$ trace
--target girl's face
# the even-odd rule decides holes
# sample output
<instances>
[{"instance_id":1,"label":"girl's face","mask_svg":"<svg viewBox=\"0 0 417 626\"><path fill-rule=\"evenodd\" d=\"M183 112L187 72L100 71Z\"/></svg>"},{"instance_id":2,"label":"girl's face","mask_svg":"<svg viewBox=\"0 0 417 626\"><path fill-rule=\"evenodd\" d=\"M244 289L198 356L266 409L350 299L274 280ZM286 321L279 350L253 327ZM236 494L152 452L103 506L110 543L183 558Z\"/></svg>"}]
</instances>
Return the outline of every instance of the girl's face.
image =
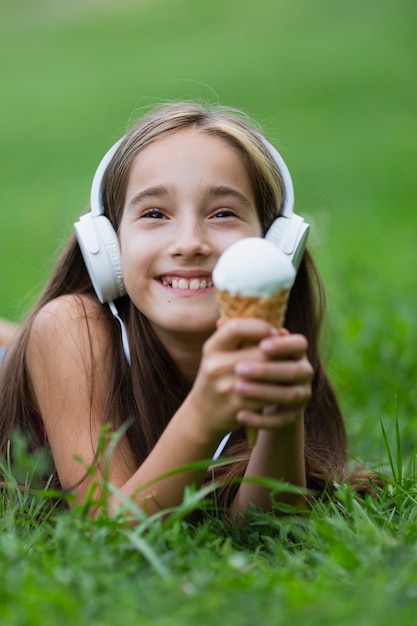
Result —
<instances>
[{"instance_id":1,"label":"girl's face","mask_svg":"<svg viewBox=\"0 0 417 626\"><path fill-rule=\"evenodd\" d=\"M253 190L245 167L237 152L223 139L211 136L195 128L188 128L157 140L141 152L133 161L129 176L119 233L122 258L122 271L127 292L134 304L148 318L159 338L167 341L169 337L194 334L205 336L213 332L218 314L212 280L212 270L221 253L236 240L249 236L262 236L261 225L257 214Z\"/></svg>"}]
</instances>

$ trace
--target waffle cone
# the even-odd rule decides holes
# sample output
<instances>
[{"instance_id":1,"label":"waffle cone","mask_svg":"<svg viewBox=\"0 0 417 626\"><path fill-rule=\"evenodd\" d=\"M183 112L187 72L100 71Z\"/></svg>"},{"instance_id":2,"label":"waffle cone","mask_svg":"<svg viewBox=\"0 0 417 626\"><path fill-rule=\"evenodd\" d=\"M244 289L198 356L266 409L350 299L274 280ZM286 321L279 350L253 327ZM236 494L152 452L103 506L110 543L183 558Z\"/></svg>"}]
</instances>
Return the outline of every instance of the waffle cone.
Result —
<instances>
[{"instance_id":1,"label":"waffle cone","mask_svg":"<svg viewBox=\"0 0 417 626\"><path fill-rule=\"evenodd\" d=\"M288 300L290 289L284 289L270 296L258 297L245 296L237 295L233 296L229 292L217 290L216 292L220 316L224 321L238 317L251 317L260 318L267 321L278 329L283 326ZM257 429L246 428L246 435L249 446L253 448L256 442L257 434Z\"/></svg>"},{"instance_id":2,"label":"waffle cone","mask_svg":"<svg viewBox=\"0 0 417 626\"><path fill-rule=\"evenodd\" d=\"M279 329L283 326L287 305L289 293L290 289L285 289L270 296L258 297L236 295L234 296L226 291L217 290L217 298L220 315L223 320L227 320L238 317L251 317L260 318L267 321L272 325Z\"/></svg>"}]
</instances>

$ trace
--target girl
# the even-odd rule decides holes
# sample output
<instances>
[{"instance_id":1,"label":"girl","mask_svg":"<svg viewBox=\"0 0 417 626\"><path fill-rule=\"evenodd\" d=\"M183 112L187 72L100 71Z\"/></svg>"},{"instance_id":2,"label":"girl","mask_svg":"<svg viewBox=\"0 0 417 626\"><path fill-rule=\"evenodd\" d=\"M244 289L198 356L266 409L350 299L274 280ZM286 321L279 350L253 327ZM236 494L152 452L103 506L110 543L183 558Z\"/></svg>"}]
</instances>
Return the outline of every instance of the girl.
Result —
<instances>
[{"instance_id":1,"label":"girl","mask_svg":"<svg viewBox=\"0 0 417 626\"><path fill-rule=\"evenodd\" d=\"M141 119L119 143L98 190L103 209L117 235L121 256L122 292L111 308L99 302L75 237L71 237L41 297L6 358L0 384L1 448L4 454L14 428L19 427L27 437L32 450L49 446L60 486L75 493L77 502L83 502L93 483L99 500L104 469L98 458L98 440L104 423L116 430L125 424L125 432L114 450L106 476L119 492L150 512L180 504L186 486L204 481L200 471L185 467L212 457L226 433L232 433L222 454L237 459L216 473L224 488L216 494L225 510L234 518L251 504L269 511L272 502L267 487L241 480L237 488L227 489L233 477L270 477L322 494L345 476L346 438L340 410L319 356L319 330L324 311L321 283L309 252L305 251L289 301L285 331L279 333L259 319L236 319L216 326L218 314L210 275L220 254L235 241L246 236L263 236L282 208L283 193L281 172L255 127L242 115L224 108L205 109L197 105L179 103L156 109ZM244 434L245 425L258 429L257 444L249 451ZM118 496L113 494L105 502L111 509L119 503ZM123 348L116 314L127 333ZM94 467L94 472L85 472L85 465Z\"/></svg>"}]
</instances>

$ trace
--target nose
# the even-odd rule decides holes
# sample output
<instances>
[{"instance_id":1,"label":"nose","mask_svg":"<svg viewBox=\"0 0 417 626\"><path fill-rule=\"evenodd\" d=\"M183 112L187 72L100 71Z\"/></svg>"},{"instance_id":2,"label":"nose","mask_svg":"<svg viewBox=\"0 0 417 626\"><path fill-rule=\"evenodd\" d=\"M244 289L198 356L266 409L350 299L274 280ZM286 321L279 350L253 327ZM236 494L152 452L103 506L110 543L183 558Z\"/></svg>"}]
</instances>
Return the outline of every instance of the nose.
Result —
<instances>
[{"instance_id":1,"label":"nose","mask_svg":"<svg viewBox=\"0 0 417 626\"><path fill-rule=\"evenodd\" d=\"M173 256L193 257L198 255L205 256L210 256L212 249L207 234L206 230L199 220L189 217L178 222L173 233L173 239L168 247L169 254Z\"/></svg>"}]
</instances>

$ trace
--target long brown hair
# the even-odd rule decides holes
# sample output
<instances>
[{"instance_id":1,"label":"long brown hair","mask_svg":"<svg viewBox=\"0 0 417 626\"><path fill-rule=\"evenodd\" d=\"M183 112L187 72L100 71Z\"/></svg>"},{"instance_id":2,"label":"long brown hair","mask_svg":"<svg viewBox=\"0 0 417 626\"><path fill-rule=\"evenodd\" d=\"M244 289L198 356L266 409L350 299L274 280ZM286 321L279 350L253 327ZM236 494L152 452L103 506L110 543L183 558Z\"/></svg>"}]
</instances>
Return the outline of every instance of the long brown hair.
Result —
<instances>
[{"instance_id":1,"label":"long brown hair","mask_svg":"<svg viewBox=\"0 0 417 626\"><path fill-rule=\"evenodd\" d=\"M116 302L130 339L131 361L130 367L124 356L118 326L107 306L103 304L103 313L107 316L112 348L113 369L103 422L107 422L114 413L132 421L127 435L138 465L143 462L189 391L189 385L152 329L146 317L133 305L127 295ZM253 186L260 220L265 232L279 212L282 200L282 181L277 165L259 137L259 131L242 113L221 107L207 108L195 104L179 103L161 107L145 115L125 136L106 171L103 183L103 203L106 214L116 231L120 223L128 176L133 159L148 145L159 138L187 127L194 126L204 132L221 137L236 149L244 162ZM308 357L314 369L312 398L305 410L305 454L308 486L322 493L332 485L334 479L343 479L346 461L346 436L340 409L320 356L320 331L325 313L324 293L321 281L309 251L304 256L291 292L285 324L290 331L304 334L309 342ZM26 363L26 350L33 320L47 302L66 294L90 294L92 298L96 297L75 238L71 236L34 308L22 328L20 335L4 361L0 381L0 449L4 455L13 430L17 428L24 432L31 449L35 450L47 444L37 412L36 398L32 395ZM233 436L225 454L243 456L242 460L223 469L224 477L230 478L244 473L248 452L246 441L242 433L237 431Z\"/></svg>"}]
</instances>

